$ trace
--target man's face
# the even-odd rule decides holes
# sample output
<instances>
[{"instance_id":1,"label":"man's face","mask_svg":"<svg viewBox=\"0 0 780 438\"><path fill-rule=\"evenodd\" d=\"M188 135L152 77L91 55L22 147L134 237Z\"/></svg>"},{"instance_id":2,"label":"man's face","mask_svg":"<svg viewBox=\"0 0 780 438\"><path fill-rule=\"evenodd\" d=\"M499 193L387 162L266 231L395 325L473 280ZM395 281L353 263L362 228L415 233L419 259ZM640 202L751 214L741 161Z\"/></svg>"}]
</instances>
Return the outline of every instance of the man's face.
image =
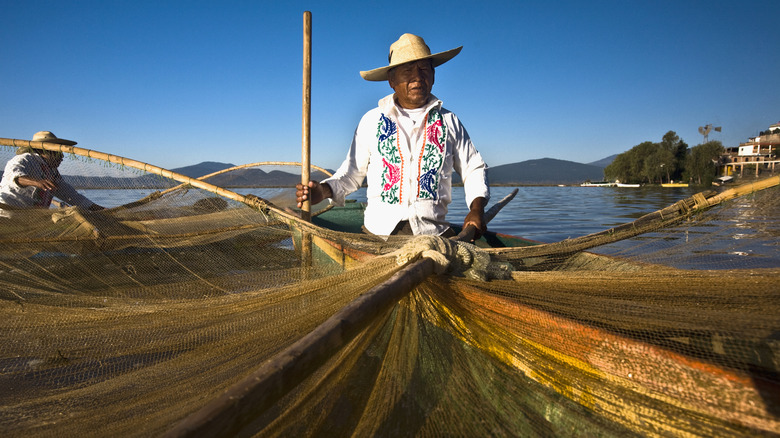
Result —
<instances>
[{"instance_id":1,"label":"man's face","mask_svg":"<svg viewBox=\"0 0 780 438\"><path fill-rule=\"evenodd\" d=\"M431 94L432 87L434 83L434 69L431 60L426 59L400 65L390 70L388 76L388 81L391 87L395 90L395 95L399 105L404 108L411 109L423 107L427 102Z\"/></svg>"},{"instance_id":2,"label":"man's face","mask_svg":"<svg viewBox=\"0 0 780 438\"><path fill-rule=\"evenodd\" d=\"M48 163L51 167L56 168L62 163L63 158L63 154L59 152L50 151L46 151L42 156Z\"/></svg>"}]
</instances>

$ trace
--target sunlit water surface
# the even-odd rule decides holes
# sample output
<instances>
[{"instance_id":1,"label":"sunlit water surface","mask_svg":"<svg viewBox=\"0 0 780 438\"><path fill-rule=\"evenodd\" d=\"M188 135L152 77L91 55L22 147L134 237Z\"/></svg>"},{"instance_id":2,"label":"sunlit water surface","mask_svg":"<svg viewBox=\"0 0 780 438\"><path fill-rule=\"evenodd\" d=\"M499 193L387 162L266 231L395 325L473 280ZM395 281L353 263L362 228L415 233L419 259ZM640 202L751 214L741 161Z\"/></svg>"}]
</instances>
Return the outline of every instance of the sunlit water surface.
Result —
<instances>
[{"instance_id":1,"label":"sunlit water surface","mask_svg":"<svg viewBox=\"0 0 780 438\"><path fill-rule=\"evenodd\" d=\"M672 188L650 187L631 188L579 187L546 187L520 187L516 196L489 224L489 230L547 243L587 235L627 223L697 193L700 188ZM711 247L704 250L698 249L697 258L714 266L677 266L681 267L714 268L745 267L746 257L751 257L749 267L780 267L780 248L777 237L780 233L776 222L749 217L752 206L748 200L744 206L745 210L736 209L730 218L722 219L729 222L726 234L708 242ZM152 190L123 190L119 191L85 190L86 195L99 204L110 207L137 200L149 194ZM282 206L292 206L294 193L293 189L236 189L241 194L252 193ZM462 187L454 187L453 200L449 207L448 219L455 224L460 224L468 211ZM687 229L673 238L688 241L714 232L725 233L718 223L704 223ZM507 196L515 187L493 187L491 191L491 205ZM646 253L659 252L655 257L660 261L671 256L673 250L666 248L642 248ZM619 254L637 243L625 244L594 250L598 252ZM365 201L365 188L347 197L359 201ZM757 233L768 233L770 238L744 239Z\"/></svg>"}]
</instances>

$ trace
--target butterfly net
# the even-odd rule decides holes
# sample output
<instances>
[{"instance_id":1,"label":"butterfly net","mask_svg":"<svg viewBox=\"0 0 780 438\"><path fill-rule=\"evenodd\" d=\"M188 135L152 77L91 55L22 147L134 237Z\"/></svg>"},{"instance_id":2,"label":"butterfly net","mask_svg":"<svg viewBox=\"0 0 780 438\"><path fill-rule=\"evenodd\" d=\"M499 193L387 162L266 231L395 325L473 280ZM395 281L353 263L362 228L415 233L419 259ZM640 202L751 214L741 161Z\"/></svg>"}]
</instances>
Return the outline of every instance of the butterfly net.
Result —
<instances>
[{"instance_id":1,"label":"butterfly net","mask_svg":"<svg viewBox=\"0 0 780 438\"><path fill-rule=\"evenodd\" d=\"M312 224L299 219L291 188L301 177L287 163L258 163L197 180L118 157L64 147L66 154L60 170L68 182L106 209L92 212L78 207L0 210L0 432L4 436L390 436L771 436L780 434L780 313L779 188L771 181L707 205L701 202L724 191L698 196L604 233L545 244L491 232L473 246L444 239L401 237L382 238L361 233L362 204L352 202L344 208L314 207ZM20 143L4 139L0 162L11 160Z\"/></svg>"}]
</instances>

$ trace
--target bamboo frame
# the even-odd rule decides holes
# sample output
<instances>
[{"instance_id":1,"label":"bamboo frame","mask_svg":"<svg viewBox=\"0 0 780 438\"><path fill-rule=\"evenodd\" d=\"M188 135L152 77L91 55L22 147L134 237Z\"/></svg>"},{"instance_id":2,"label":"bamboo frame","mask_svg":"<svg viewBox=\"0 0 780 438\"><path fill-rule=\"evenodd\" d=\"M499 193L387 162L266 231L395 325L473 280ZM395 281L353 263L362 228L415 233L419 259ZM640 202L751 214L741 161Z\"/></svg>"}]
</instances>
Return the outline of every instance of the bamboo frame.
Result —
<instances>
[{"instance_id":1,"label":"bamboo frame","mask_svg":"<svg viewBox=\"0 0 780 438\"><path fill-rule=\"evenodd\" d=\"M56 151L102 160L107 162L137 169L142 171L178 181L219 195L252 206L259 205L257 201L253 200L248 197L205 182L198 179L189 177L157 166L120 156L105 153L88 149L54 143L2 138L0 138L0 145L19 147L26 147ZM268 205L264 200L262 203Z\"/></svg>"},{"instance_id":2,"label":"bamboo frame","mask_svg":"<svg viewBox=\"0 0 780 438\"><path fill-rule=\"evenodd\" d=\"M611 229L573 239L552 243L525 247L484 249L492 255L508 257L530 257L582 251L606 244L634 237L638 235L681 220L699 211L705 210L725 201L751 193L780 185L780 176L774 176L754 182L743 184L715 195L706 192L702 192L633 221ZM305 231L314 232L323 237L343 237L344 233L337 232L314 225L276 207L271 203L253 195L244 196L223 188L149 164L118 156L87 149L53 143L4 138L0 138L0 145L18 147L27 147L57 151L98 159L134 168L181 182L245 204L262 212L273 210L274 214Z\"/></svg>"},{"instance_id":3,"label":"bamboo frame","mask_svg":"<svg viewBox=\"0 0 780 438\"><path fill-rule=\"evenodd\" d=\"M303 164L299 162L269 161L264 161L238 165L218 171L199 177L197 178L200 180L206 180L215 176L233 171L251 167L268 166L300 166ZM310 167L327 175L332 177L332 173L328 170L315 165L310 165ZM167 189L161 193L164 194L182 187L187 184L182 184L179 186Z\"/></svg>"}]
</instances>

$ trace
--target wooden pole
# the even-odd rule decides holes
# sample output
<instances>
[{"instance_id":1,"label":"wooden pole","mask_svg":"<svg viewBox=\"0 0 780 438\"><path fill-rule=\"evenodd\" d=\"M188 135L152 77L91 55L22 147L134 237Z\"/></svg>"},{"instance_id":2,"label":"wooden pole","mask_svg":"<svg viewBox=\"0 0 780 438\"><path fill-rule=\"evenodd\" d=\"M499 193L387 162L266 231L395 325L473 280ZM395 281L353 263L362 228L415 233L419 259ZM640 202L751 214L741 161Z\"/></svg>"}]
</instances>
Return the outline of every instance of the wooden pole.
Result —
<instances>
[{"instance_id":1,"label":"wooden pole","mask_svg":"<svg viewBox=\"0 0 780 438\"><path fill-rule=\"evenodd\" d=\"M301 181L303 185L307 185L311 179L310 172L310 157L311 105L311 47L312 19L310 11L305 11L303 15L303 75L302 106L302 170ZM304 267L311 266L312 256L312 238L310 234L306 233L302 233L301 246L301 258ZM310 197L302 203L301 212L301 218L305 221L311 221L311 202ZM305 269L303 274L306 275Z\"/></svg>"},{"instance_id":2,"label":"wooden pole","mask_svg":"<svg viewBox=\"0 0 780 438\"><path fill-rule=\"evenodd\" d=\"M302 184L307 185L310 179L310 154L311 108L311 45L312 19L310 11L305 11L303 17L303 75L302 118L302 175L301 180ZM311 203L309 198L302 204L302 219L307 220L311 220Z\"/></svg>"}]
</instances>

